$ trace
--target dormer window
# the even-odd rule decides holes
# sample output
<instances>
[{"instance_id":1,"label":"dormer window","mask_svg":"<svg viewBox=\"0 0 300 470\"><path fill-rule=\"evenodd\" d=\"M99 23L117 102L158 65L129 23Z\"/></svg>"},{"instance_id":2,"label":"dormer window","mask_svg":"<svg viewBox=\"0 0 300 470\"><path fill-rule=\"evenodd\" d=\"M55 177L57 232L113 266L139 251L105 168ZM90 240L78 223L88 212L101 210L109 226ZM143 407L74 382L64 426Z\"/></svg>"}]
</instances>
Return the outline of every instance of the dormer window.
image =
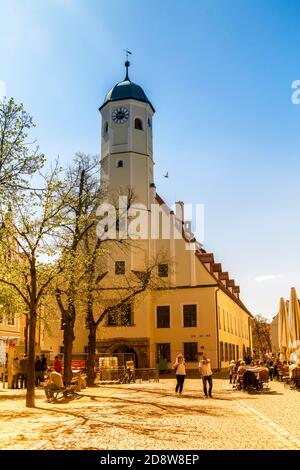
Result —
<instances>
[{"instance_id":1,"label":"dormer window","mask_svg":"<svg viewBox=\"0 0 300 470\"><path fill-rule=\"evenodd\" d=\"M123 160L119 160L117 163L117 167L119 168L123 168Z\"/></svg>"},{"instance_id":2,"label":"dormer window","mask_svg":"<svg viewBox=\"0 0 300 470\"><path fill-rule=\"evenodd\" d=\"M143 128L143 121L139 118L135 118L134 124L134 128L138 130L141 130L142 132Z\"/></svg>"}]
</instances>

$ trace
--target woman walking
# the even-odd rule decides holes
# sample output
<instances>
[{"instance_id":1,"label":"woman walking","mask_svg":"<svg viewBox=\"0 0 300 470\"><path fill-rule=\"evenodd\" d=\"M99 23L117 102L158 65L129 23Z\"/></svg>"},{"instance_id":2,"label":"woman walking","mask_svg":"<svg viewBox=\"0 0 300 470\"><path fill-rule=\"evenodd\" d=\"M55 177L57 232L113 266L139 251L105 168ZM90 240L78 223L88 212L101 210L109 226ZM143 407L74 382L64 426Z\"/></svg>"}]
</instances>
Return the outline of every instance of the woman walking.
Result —
<instances>
[{"instance_id":1,"label":"woman walking","mask_svg":"<svg viewBox=\"0 0 300 470\"><path fill-rule=\"evenodd\" d=\"M178 354L176 358L176 360L173 366L174 371L175 370L176 374L177 384L176 383L175 394L177 396L182 396L182 394L183 386L186 374L185 360L182 354Z\"/></svg>"}]
</instances>

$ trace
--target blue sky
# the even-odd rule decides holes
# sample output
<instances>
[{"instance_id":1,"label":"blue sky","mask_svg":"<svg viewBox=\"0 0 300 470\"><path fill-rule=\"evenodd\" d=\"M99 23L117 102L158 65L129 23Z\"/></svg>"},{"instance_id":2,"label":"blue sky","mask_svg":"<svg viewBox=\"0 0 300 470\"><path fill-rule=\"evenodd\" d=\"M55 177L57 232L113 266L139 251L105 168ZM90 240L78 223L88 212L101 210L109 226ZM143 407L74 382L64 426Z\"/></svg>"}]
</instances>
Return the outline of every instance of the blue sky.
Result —
<instances>
[{"instance_id":1,"label":"blue sky","mask_svg":"<svg viewBox=\"0 0 300 470\"><path fill-rule=\"evenodd\" d=\"M100 119L98 108L108 90L124 77L124 47L132 51L130 78L142 86L155 108L154 129L155 169L157 190L168 203L180 199L190 203L205 203L205 246L241 286L241 297L252 312L271 318L276 313L280 296L288 297L290 286L296 286L300 292L299 207L300 194L299 169L300 105L291 104L292 82L300 78L299 30L300 6L298 2L286 0L196 0L187 2L160 0L145 1L59 0L0 0L0 80L5 83L7 95L23 102L26 109L34 116L37 126L34 132L41 147L51 162L58 154L64 162L69 162L76 151L94 154L100 151ZM170 176L168 180L162 177L167 170Z\"/></svg>"}]
</instances>

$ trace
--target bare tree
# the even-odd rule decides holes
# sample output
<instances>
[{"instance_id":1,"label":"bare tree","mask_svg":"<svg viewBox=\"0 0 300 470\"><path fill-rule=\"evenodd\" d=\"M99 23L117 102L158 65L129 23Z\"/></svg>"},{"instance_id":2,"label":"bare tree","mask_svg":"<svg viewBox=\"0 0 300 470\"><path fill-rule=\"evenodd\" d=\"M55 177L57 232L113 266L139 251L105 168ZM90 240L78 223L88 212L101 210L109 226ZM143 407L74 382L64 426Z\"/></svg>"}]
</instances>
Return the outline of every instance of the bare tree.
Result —
<instances>
[{"instance_id":1,"label":"bare tree","mask_svg":"<svg viewBox=\"0 0 300 470\"><path fill-rule=\"evenodd\" d=\"M83 269L85 269L84 262L85 255L81 247L84 238L91 230L94 226L95 222L95 209L97 201L99 197L99 182L98 180L99 170L97 158L82 154L77 154L73 165L67 172L64 185L66 189L60 195L61 200L66 202L63 214L63 222L61 225L61 232L59 243L62 253L60 264L62 267L62 274L57 283L55 294L58 306L61 314L63 334L64 354L64 379L66 383L70 383L72 376L71 364L72 358L73 342L75 338L74 333L78 296ZM65 191L69 192L66 198Z\"/></svg>"},{"instance_id":2,"label":"bare tree","mask_svg":"<svg viewBox=\"0 0 300 470\"><path fill-rule=\"evenodd\" d=\"M107 271L97 271L95 268L97 258L95 256L90 258L89 267L87 271L85 296L86 306L86 327L88 330L88 352L87 367L88 385L93 387L95 379L96 345L97 330L106 323L107 318L110 316L119 320L122 326L128 326L126 315L123 308L136 300L138 296L150 289L158 286L158 283L155 269L158 263L156 261L149 265L142 271L132 271L128 276L124 277L125 284L122 288L116 286L113 290L109 291L114 293L107 298L107 290L100 287L101 280L105 278ZM102 243L98 241L98 247ZM97 255L95 249L94 255Z\"/></svg>"}]
</instances>

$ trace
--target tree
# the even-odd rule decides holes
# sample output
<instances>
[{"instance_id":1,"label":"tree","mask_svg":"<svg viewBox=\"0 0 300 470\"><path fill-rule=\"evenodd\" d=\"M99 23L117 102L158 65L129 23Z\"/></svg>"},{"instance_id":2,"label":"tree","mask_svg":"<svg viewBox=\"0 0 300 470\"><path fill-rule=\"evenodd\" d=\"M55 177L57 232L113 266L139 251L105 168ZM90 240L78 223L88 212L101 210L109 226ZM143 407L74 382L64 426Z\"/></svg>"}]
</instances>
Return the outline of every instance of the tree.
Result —
<instances>
[{"instance_id":1,"label":"tree","mask_svg":"<svg viewBox=\"0 0 300 470\"><path fill-rule=\"evenodd\" d=\"M5 196L9 198L21 189L28 188L28 182L27 177L34 173L44 165L44 155L39 153L39 149L34 142L27 142L28 133L35 125L32 118L24 109L23 104L16 104L13 98L6 100L0 101L0 198Z\"/></svg>"},{"instance_id":2,"label":"tree","mask_svg":"<svg viewBox=\"0 0 300 470\"><path fill-rule=\"evenodd\" d=\"M82 154L77 154L73 165L67 172L64 184L65 190L58 196L65 202L63 214L63 222L61 226L60 244L62 255L60 261L62 269L62 273L57 283L55 293L57 302L61 315L63 333L64 355L64 378L65 382L69 383L72 377L71 365L74 336L74 330L79 293L82 274L85 268L85 254L82 248L83 239L91 230L94 226L95 222L95 210L97 201L99 197L99 183L98 179L99 171L97 158Z\"/></svg>"},{"instance_id":3,"label":"tree","mask_svg":"<svg viewBox=\"0 0 300 470\"><path fill-rule=\"evenodd\" d=\"M29 331L28 350L28 375L26 401L26 407L35 407L34 387L35 383L35 373L34 369L35 357L36 326L42 299L53 281L61 270L59 263L55 259L57 252L54 241L61 223L61 212L64 204L63 200L57 198L60 184L59 175L60 170L57 166L44 177L44 186L42 191L32 191L28 194L22 193L12 200L10 211L3 221L2 228L2 237L0 237L0 254L2 261L0 268L0 284L10 287L16 293L23 302L28 318Z\"/></svg>"},{"instance_id":4,"label":"tree","mask_svg":"<svg viewBox=\"0 0 300 470\"><path fill-rule=\"evenodd\" d=\"M253 318L252 325L253 349L257 356L264 356L268 352L272 350L271 344L270 329L270 325L266 319L260 315L257 315Z\"/></svg>"},{"instance_id":5,"label":"tree","mask_svg":"<svg viewBox=\"0 0 300 470\"><path fill-rule=\"evenodd\" d=\"M96 345L96 337L98 328L104 324L109 315L121 318L122 325L126 327L126 315L124 314L123 307L129 304L133 301L141 294L145 292L155 284L153 272L158 263L156 262L151 265L146 267L144 271L132 272L126 279L126 287L121 288L115 287L113 296L108 299L103 298L103 294L106 290L100 288L99 284L107 273L95 270L97 255L97 244L99 249L102 243L98 240L92 257L89 258L88 267L86 271L86 312L86 327L89 331L88 338L87 380L89 386L93 386L95 379Z\"/></svg>"}]
</instances>

